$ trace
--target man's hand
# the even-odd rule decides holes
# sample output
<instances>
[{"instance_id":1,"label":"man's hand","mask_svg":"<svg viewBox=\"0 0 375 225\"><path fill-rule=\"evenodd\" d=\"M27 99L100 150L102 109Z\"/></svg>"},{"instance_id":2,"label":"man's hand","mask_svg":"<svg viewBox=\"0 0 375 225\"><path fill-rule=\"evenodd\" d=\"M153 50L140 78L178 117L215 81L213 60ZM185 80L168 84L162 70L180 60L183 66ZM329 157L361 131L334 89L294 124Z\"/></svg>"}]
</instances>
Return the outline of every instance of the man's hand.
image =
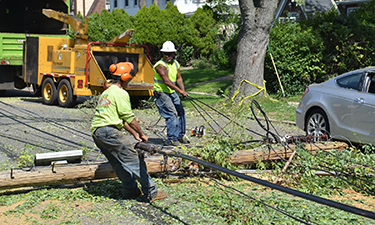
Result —
<instances>
[{"instance_id":1,"label":"man's hand","mask_svg":"<svg viewBox=\"0 0 375 225\"><path fill-rule=\"evenodd\" d=\"M148 142L148 137L144 134L143 134L139 136L141 140L138 141L142 141L146 143Z\"/></svg>"},{"instance_id":2,"label":"man's hand","mask_svg":"<svg viewBox=\"0 0 375 225\"><path fill-rule=\"evenodd\" d=\"M131 123L129 124L125 122L124 124L124 128L130 133L131 133L136 140L146 142L148 141L148 137L142 132L142 130L138 124L139 123L135 120L137 119L133 119Z\"/></svg>"},{"instance_id":3,"label":"man's hand","mask_svg":"<svg viewBox=\"0 0 375 225\"><path fill-rule=\"evenodd\" d=\"M189 95L186 91L182 90L181 89L180 93L183 98L190 96Z\"/></svg>"}]
</instances>

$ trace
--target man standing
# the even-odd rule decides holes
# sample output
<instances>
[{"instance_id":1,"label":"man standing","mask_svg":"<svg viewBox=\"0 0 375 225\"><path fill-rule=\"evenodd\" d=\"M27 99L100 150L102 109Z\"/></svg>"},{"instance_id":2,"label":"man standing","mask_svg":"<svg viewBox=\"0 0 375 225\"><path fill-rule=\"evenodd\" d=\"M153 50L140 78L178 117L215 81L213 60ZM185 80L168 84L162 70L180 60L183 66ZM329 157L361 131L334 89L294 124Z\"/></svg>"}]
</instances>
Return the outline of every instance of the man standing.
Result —
<instances>
[{"instance_id":1,"label":"man standing","mask_svg":"<svg viewBox=\"0 0 375 225\"><path fill-rule=\"evenodd\" d=\"M149 175L147 171L146 165L142 157L140 157L130 141L121 130L123 128L133 135L136 140L147 142L148 138L143 132L136 120L131 108L129 95L125 89L134 75L133 64L126 62L125 63L111 64L110 69L112 76L113 82L111 86L101 94L91 125L91 133L95 143L97 146L107 158L118 177L122 182L124 197L128 199L136 198L143 193L146 200L151 201L168 197L164 191L158 191L157 187ZM141 184L141 191L138 187L136 180Z\"/></svg>"},{"instance_id":2,"label":"man standing","mask_svg":"<svg viewBox=\"0 0 375 225\"><path fill-rule=\"evenodd\" d=\"M186 131L186 120L184 108L179 97L176 92L180 93L182 97L186 97L189 95L185 90L183 80L180 73L180 64L174 59L176 50L174 44L170 41L166 41L163 45L161 51L163 55L163 59L159 60L153 67L155 73L154 78L154 96L156 100L155 102L161 116L165 119L167 128L167 139L168 137L167 145L177 146L181 143L188 143L183 137Z\"/></svg>"}]
</instances>

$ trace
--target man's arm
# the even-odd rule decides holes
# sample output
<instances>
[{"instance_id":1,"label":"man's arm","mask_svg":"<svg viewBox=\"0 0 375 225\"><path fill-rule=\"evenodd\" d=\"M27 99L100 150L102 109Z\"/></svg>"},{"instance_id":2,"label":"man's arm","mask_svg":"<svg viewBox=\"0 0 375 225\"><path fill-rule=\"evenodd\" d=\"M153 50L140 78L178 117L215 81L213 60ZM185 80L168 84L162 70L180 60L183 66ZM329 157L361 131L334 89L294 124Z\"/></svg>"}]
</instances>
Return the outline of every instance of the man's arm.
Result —
<instances>
[{"instance_id":1,"label":"man's arm","mask_svg":"<svg viewBox=\"0 0 375 225\"><path fill-rule=\"evenodd\" d=\"M187 97L188 95L185 90L185 89L182 77L180 73L180 69L178 69L177 73L176 82L179 87L184 93L180 93L183 97ZM186 96L185 94L186 92Z\"/></svg>"},{"instance_id":2,"label":"man's arm","mask_svg":"<svg viewBox=\"0 0 375 225\"><path fill-rule=\"evenodd\" d=\"M172 82L170 80L168 76L168 72L166 67L164 65L160 64L155 68L156 71L161 77L166 85L172 89L178 92L184 97L188 96L188 93L185 91L183 82L182 77L180 73L180 70L178 69L176 80L177 86Z\"/></svg>"},{"instance_id":3,"label":"man's arm","mask_svg":"<svg viewBox=\"0 0 375 225\"><path fill-rule=\"evenodd\" d=\"M136 140L146 142L148 141L148 138L143 132L135 118L134 118L132 122L129 124L125 122L124 125L125 130L126 130L131 134L133 135Z\"/></svg>"}]
</instances>

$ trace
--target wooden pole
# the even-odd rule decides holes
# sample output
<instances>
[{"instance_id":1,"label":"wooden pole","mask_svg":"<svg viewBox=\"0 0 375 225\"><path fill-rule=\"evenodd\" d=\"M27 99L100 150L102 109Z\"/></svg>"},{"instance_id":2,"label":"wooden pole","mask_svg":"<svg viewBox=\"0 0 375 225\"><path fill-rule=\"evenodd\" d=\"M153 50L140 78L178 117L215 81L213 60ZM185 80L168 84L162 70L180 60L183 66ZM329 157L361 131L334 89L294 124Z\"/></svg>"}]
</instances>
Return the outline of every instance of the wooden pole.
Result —
<instances>
[{"instance_id":1,"label":"wooden pole","mask_svg":"<svg viewBox=\"0 0 375 225\"><path fill-rule=\"evenodd\" d=\"M73 183L85 181L113 178L117 177L108 161L99 163L86 164L76 164L60 165L37 167L33 170L27 171L20 169L14 169L6 171L0 171L0 190L30 186L35 186L50 185L64 183ZM280 155L285 158L291 158L293 151L297 146L290 144L288 150L281 146L275 147L273 151L264 150L260 149L244 150L236 152L231 158L232 164L237 165L255 164L260 160L264 161L275 160L280 160L279 154ZM145 158L145 162L149 173L152 174L163 172L167 169L168 170L179 168L179 160L175 160L170 157L167 157L167 164L164 163L164 155L153 155ZM318 148L325 149L333 149L340 150L345 149L348 145L342 142L335 143L331 142L324 142L324 143L313 145L306 145L305 148L313 154L315 154Z\"/></svg>"},{"instance_id":2,"label":"wooden pole","mask_svg":"<svg viewBox=\"0 0 375 225\"><path fill-rule=\"evenodd\" d=\"M284 91L279 75L274 61L269 45L267 45L270 55L271 59L272 62L277 76L279 84L281 88L283 96L285 99L285 95Z\"/></svg>"},{"instance_id":3,"label":"wooden pole","mask_svg":"<svg viewBox=\"0 0 375 225\"><path fill-rule=\"evenodd\" d=\"M280 155L284 158L290 158L293 152L297 147L296 145L288 145L288 149L281 145L278 146L272 146L273 150L266 149L262 148L253 149L249 150L242 150L235 153L233 155L231 158L231 163L236 166L241 165L256 164L259 160L264 162L269 161L280 160ZM319 148L325 150L329 150L333 149L338 150L342 150L348 147L347 143L341 142L321 142L323 143L307 144L303 147L312 154L316 154L316 153Z\"/></svg>"},{"instance_id":4,"label":"wooden pole","mask_svg":"<svg viewBox=\"0 0 375 225\"><path fill-rule=\"evenodd\" d=\"M58 184L65 183L73 183L85 181L96 180L111 178L116 178L117 176L108 162L100 162L102 163L86 164L76 164L60 165L37 167L33 170L27 171L20 169L13 169L6 171L0 171L0 189L6 189L30 186L37 186ZM149 173L165 172L164 157L165 156L160 155L147 158L145 160ZM169 157L167 161L166 169L171 170L171 165L177 166L175 161L174 161Z\"/></svg>"}]
</instances>

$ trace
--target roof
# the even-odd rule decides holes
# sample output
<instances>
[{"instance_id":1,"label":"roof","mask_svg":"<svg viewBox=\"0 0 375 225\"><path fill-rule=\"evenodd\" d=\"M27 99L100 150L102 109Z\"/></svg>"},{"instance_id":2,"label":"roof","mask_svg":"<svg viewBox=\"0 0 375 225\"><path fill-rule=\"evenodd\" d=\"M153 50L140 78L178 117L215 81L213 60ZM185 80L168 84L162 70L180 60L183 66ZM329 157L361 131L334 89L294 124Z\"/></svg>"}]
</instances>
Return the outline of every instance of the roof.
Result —
<instances>
[{"instance_id":1,"label":"roof","mask_svg":"<svg viewBox=\"0 0 375 225\"><path fill-rule=\"evenodd\" d=\"M334 1L332 0L305 0L305 5L303 8L306 14L313 14L316 12L323 13L329 11L333 8L336 8L336 5Z\"/></svg>"},{"instance_id":2,"label":"roof","mask_svg":"<svg viewBox=\"0 0 375 225\"><path fill-rule=\"evenodd\" d=\"M106 8L105 6L106 6L105 0L95 0L91 6L88 12L87 11L87 15L89 15L93 13L98 12L99 14L103 11L102 10Z\"/></svg>"}]
</instances>

